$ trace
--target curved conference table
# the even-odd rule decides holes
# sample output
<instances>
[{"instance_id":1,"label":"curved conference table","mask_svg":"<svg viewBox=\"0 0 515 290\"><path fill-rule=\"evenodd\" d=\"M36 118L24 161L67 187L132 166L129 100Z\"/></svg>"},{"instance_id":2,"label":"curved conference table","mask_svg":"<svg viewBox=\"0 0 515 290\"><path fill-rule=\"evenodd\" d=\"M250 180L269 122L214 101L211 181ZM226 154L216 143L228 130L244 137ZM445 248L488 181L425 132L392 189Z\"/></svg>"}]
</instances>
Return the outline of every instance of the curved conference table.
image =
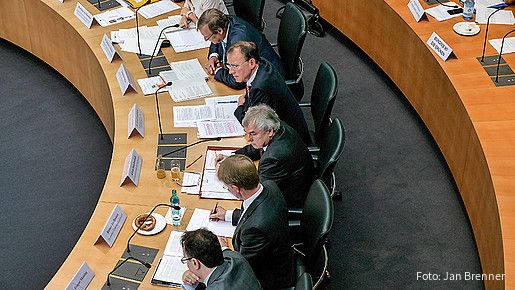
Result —
<instances>
[{"instance_id":1,"label":"curved conference table","mask_svg":"<svg viewBox=\"0 0 515 290\"><path fill-rule=\"evenodd\" d=\"M465 205L474 232L484 274L506 274L506 280L489 280L484 283L490 289L515 288L515 99L515 87L496 87L475 58L481 54L484 25L480 34L472 37L460 37L452 31L452 25L462 19L457 18L444 22L437 22L433 19L417 23L409 12L406 1L314 0L324 18L359 46L382 68L401 90L425 123L441 150L451 170ZM114 144L111 165L104 188L94 214L72 252L47 287L64 289L84 260L89 263L96 275L89 287L98 289L105 283L105 278L125 249L125 242L132 232L129 220L160 202L166 202L174 185L170 179L157 180L153 171L158 131L154 99L133 91L122 97L114 74L122 61L108 62L99 45L103 34L109 31L134 26L132 21L105 28L96 26L88 30L73 14L77 0L66 0L63 5L56 0L24 0L14 1L0 0L0 36L25 49L49 64L76 86L97 112ZM129 216L113 248L94 243L115 203L119 203ZM118 186L125 158L133 147L143 157L143 167L139 186ZM127 138L127 114L135 102L145 113L145 138ZM433 53L425 43L433 31L437 32L453 49L457 57L444 62ZM164 93L160 93L164 132L187 132L191 142L196 138L194 129L172 128L171 112L172 102ZM163 233L151 238L136 235L132 243L161 249L158 257L162 254L171 226ZM136 55L122 53L123 63L131 71L134 80L146 76ZM215 201L182 195L182 204L188 208L198 207L211 208ZM177 55L169 48L164 50L169 61L205 57L205 50ZM490 31L491 38L501 37L512 28L505 25L493 25ZM210 85L216 95L234 94L232 90L210 80ZM189 149L187 163L191 161L205 150L204 146ZM221 144L244 144L242 139L224 140ZM515 67L515 56L506 54L505 58L510 66ZM141 288L152 288L147 274ZM91 12L97 13L89 3L81 0L82 4ZM155 25L155 19L142 20L142 24ZM191 170L200 170L202 162L198 162ZM487 56L496 52L488 45ZM200 99L183 104L201 104ZM234 206L236 202L222 202L227 206Z\"/></svg>"}]
</instances>

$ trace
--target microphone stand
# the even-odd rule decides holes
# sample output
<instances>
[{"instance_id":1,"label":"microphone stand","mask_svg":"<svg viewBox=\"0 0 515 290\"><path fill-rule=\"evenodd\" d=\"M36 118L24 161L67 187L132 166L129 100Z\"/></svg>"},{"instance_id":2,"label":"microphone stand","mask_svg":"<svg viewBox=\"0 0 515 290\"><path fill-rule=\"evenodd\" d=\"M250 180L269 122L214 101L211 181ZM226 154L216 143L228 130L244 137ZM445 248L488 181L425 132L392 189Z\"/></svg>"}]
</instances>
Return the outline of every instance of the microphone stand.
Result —
<instances>
[{"instance_id":1,"label":"microphone stand","mask_svg":"<svg viewBox=\"0 0 515 290\"><path fill-rule=\"evenodd\" d=\"M149 77L151 74L151 64L158 45L162 35L165 30L171 28L175 28L179 27L179 24L175 24L166 27L162 29L160 33L154 48L152 52L151 58L150 58L148 66L149 72Z\"/></svg>"},{"instance_id":2,"label":"microphone stand","mask_svg":"<svg viewBox=\"0 0 515 290\"><path fill-rule=\"evenodd\" d=\"M107 286L109 286L111 285L110 280L110 275L113 273L130 259L130 260L134 260L142 264L147 268L151 268L151 266L150 264L139 259L135 258L131 256L129 256L112 270L107 276Z\"/></svg>"},{"instance_id":3,"label":"microphone stand","mask_svg":"<svg viewBox=\"0 0 515 290\"><path fill-rule=\"evenodd\" d=\"M163 157L164 157L172 154L182 150L198 144L210 141L220 141L221 139L221 137L219 137L215 138L203 139L188 145L180 147L180 148L173 150L170 152L166 153L160 156Z\"/></svg>"},{"instance_id":4,"label":"microphone stand","mask_svg":"<svg viewBox=\"0 0 515 290\"><path fill-rule=\"evenodd\" d=\"M160 139L163 140L163 135L161 123L160 113L158 97L157 95L158 95L159 90L168 86L172 85L172 82L169 82L164 85L158 88L155 92L156 108L157 108L158 118L160 133Z\"/></svg>"},{"instance_id":5,"label":"microphone stand","mask_svg":"<svg viewBox=\"0 0 515 290\"><path fill-rule=\"evenodd\" d=\"M497 9L492 13L488 16L487 21L485 33L485 35L483 49L481 60L480 62L483 63L484 59L485 52L486 46L487 37L488 33L490 18L497 12L505 8L506 7L501 7Z\"/></svg>"},{"instance_id":6,"label":"microphone stand","mask_svg":"<svg viewBox=\"0 0 515 290\"><path fill-rule=\"evenodd\" d=\"M97 0L98 8L100 11L101 5L100 0Z\"/></svg>"},{"instance_id":7,"label":"microphone stand","mask_svg":"<svg viewBox=\"0 0 515 290\"><path fill-rule=\"evenodd\" d=\"M506 37L510 34L515 31L515 29L514 29L505 34L503 38L502 39L501 46L499 54L497 67L496 70L496 77L495 81L496 83L498 82L499 72L500 61L502 53L504 42Z\"/></svg>"},{"instance_id":8,"label":"microphone stand","mask_svg":"<svg viewBox=\"0 0 515 290\"><path fill-rule=\"evenodd\" d=\"M144 6L150 3L151 1L152 0L147 0L144 4L137 8L135 10L136 15L135 16L136 21L137 37L138 47L139 51L139 55L143 54L141 52L140 41L139 30L138 13L139 9L140 9Z\"/></svg>"}]
</instances>

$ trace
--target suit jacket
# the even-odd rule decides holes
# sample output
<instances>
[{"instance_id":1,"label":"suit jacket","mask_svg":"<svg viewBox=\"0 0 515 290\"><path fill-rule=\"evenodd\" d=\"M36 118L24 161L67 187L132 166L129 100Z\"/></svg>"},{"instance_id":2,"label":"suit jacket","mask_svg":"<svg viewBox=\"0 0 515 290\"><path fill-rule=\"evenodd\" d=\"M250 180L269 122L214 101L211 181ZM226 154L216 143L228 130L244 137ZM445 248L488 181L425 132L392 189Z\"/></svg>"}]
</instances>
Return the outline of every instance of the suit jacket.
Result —
<instances>
[{"instance_id":1,"label":"suit jacket","mask_svg":"<svg viewBox=\"0 0 515 290\"><path fill-rule=\"evenodd\" d=\"M209 278L206 289L211 290L247 289L250 290L258 290L262 289L251 267L245 258L240 253L229 250L223 251L224 261L222 265L218 266Z\"/></svg>"},{"instance_id":2,"label":"suit jacket","mask_svg":"<svg viewBox=\"0 0 515 290\"><path fill-rule=\"evenodd\" d=\"M273 180L278 186L283 194L288 206L300 208L303 207L308 191L314 180L315 175L312 158L307 147L302 141L296 132L289 126L282 122L280 128L276 133L268 145L267 150L261 154L261 150L255 149L252 145L248 145L236 151L235 154L242 154L247 156L253 160L260 160L258 170L260 181Z\"/></svg>"},{"instance_id":3,"label":"suit jacket","mask_svg":"<svg viewBox=\"0 0 515 290\"><path fill-rule=\"evenodd\" d=\"M234 114L241 123L248 109L253 106L264 103L268 105L275 110L281 120L285 122L297 131L305 143L309 144L310 140L308 127L303 114L297 101L281 76L268 61L263 60L259 66L254 80L250 88L250 92L246 94L244 103L236 108Z\"/></svg>"},{"instance_id":4,"label":"suit jacket","mask_svg":"<svg viewBox=\"0 0 515 290\"><path fill-rule=\"evenodd\" d=\"M252 202L238 222L233 239L233 243L234 249L240 253L248 261L261 284L264 289L276 289L289 287L294 285L294 272L292 252L288 230L287 209L286 204L278 187L271 181L261 182L264 188L260 195Z\"/></svg>"},{"instance_id":5,"label":"suit jacket","mask_svg":"<svg viewBox=\"0 0 515 290\"><path fill-rule=\"evenodd\" d=\"M264 35L264 34L255 29L254 26L242 19L236 16L229 16L229 32L227 38L226 50L227 50L234 44L239 41L247 41L256 43L258 48L260 57L264 58L271 62L282 76L284 76L284 70L280 58ZM229 74L229 70L224 66L223 68L218 70L214 77L218 81L219 81L234 89L241 89L245 88L246 84L236 82L233 76ZM218 53L220 61L223 61L226 51L224 51L221 43L215 44L211 43L208 56L214 53Z\"/></svg>"}]
</instances>

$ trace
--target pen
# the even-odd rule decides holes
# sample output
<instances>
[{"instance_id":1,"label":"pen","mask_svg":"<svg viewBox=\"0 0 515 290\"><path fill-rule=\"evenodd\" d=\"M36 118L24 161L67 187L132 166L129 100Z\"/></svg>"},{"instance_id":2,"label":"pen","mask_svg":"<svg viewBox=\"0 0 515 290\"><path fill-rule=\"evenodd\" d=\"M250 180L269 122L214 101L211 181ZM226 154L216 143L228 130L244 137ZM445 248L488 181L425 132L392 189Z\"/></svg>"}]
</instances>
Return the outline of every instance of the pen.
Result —
<instances>
[{"instance_id":1,"label":"pen","mask_svg":"<svg viewBox=\"0 0 515 290\"><path fill-rule=\"evenodd\" d=\"M220 101L222 102L217 102L217 104L226 104L237 103L237 101Z\"/></svg>"},{"instance_id":2,"label":"pen","mask_svg":"<svg viewBox=\"0 0 515 290\"><path fill-rule=\"evenodd\" d=\"M214 207L212 211L211 210L211 214L215 214L216 212L217 207L219 203L217 202ZM212 221L216 221L218 219L211 219Z\"/></svg>"},{"instance_id":3,"label":"pen","mask_svg":"<svg viewBox=\"0 0 515 290\"><path fill-rule=\"evenodd\" d=\"M187 169L197 162L197 161L203 157L203 155L201 155L193 161L188 165L186 166L186 170Z\"/></svg>"}]
</instances>

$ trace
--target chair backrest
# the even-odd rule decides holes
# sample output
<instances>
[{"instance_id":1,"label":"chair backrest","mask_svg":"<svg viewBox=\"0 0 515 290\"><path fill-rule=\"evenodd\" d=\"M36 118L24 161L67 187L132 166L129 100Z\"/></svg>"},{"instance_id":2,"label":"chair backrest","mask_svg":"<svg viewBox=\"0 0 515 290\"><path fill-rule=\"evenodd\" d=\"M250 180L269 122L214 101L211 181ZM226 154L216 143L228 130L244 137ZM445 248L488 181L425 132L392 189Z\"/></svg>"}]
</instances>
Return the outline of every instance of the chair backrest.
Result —
<instances>
[{"instance_id":1,"label":"chair backrest","mask_svg":"<svg viewBox=\"0 0 515 290\"><path fill-rule=\"evenodd\" d=\"M257 30L262 31L264 30L262 19L265 1L266 0L233 0L233 4L235 13L235 15L245 20L254 26Z\"/></svg>"},{"instance_id":2,"label":"chair backrest","mask_svg":"<svg viewBox=\"0 0 515 290\"><path fill-rule=\"evenodd\" d=\"M312 278L310 274L306 272L304 272L297 280L296 286L295 286L294 290L311 290L313 289L313 285Z\"/></svg>"},{"instance_id":3,"label":"chair backrest","mask_svg":"<svg viewBox=\"0 0 515 290\"><path fill-rule=\"evenodd\" d=\"M316 168L317 174L317 178L323 180L327 186L331 187L331 177L336 164L340 157L343 151L345 142L345 133L344 128L341 122L337 117L331 123L322 137L321 142L320 150L318 154L317 164Z\"/></svg>"},{"instance_id":4,"label":"chair backrest","mask_svg":"<svg viewBox=\"0 0 515 290\"><path fill-rule=\"evenodd\" d=\"M315 141L317 146L322 146L321 141L330 124L331 113L335 102L335 98L338 92L338 81L336 72L332 66L326 62L322 62L319 67L313 86L311 96L311 111L314 122Z\"/></svg>"},{"instance_id":5,"label":"chair backrest","mask_svg":"<svg viewBox=\"0 0 515 290\"><path fill-rule=\"evenodd\" d=\"M282 16L279 27L277 39L278 50L285 72L285 80L293 80L297 79L300 55L307 32L307 25L306 18L296 5L291 2L287 3Z\"/></svg>"},{"instance_id":6,"label":"chair backrest","mask_svg":"<svg viewBox=\"0 0 515 290\"><path fill-rule=\"evenodd\" d=\"M317 179L313 183L309 190L304 206L301 220L300 229L304 246L305 261L306 269L312 276L319 276L321 273L312 273L311 271L323 253L323 247L326 242L327 236L332 226L334 218L334 213L333 202L330 196L329 190L322 180Z\"/></svg>"}]
</instances>

